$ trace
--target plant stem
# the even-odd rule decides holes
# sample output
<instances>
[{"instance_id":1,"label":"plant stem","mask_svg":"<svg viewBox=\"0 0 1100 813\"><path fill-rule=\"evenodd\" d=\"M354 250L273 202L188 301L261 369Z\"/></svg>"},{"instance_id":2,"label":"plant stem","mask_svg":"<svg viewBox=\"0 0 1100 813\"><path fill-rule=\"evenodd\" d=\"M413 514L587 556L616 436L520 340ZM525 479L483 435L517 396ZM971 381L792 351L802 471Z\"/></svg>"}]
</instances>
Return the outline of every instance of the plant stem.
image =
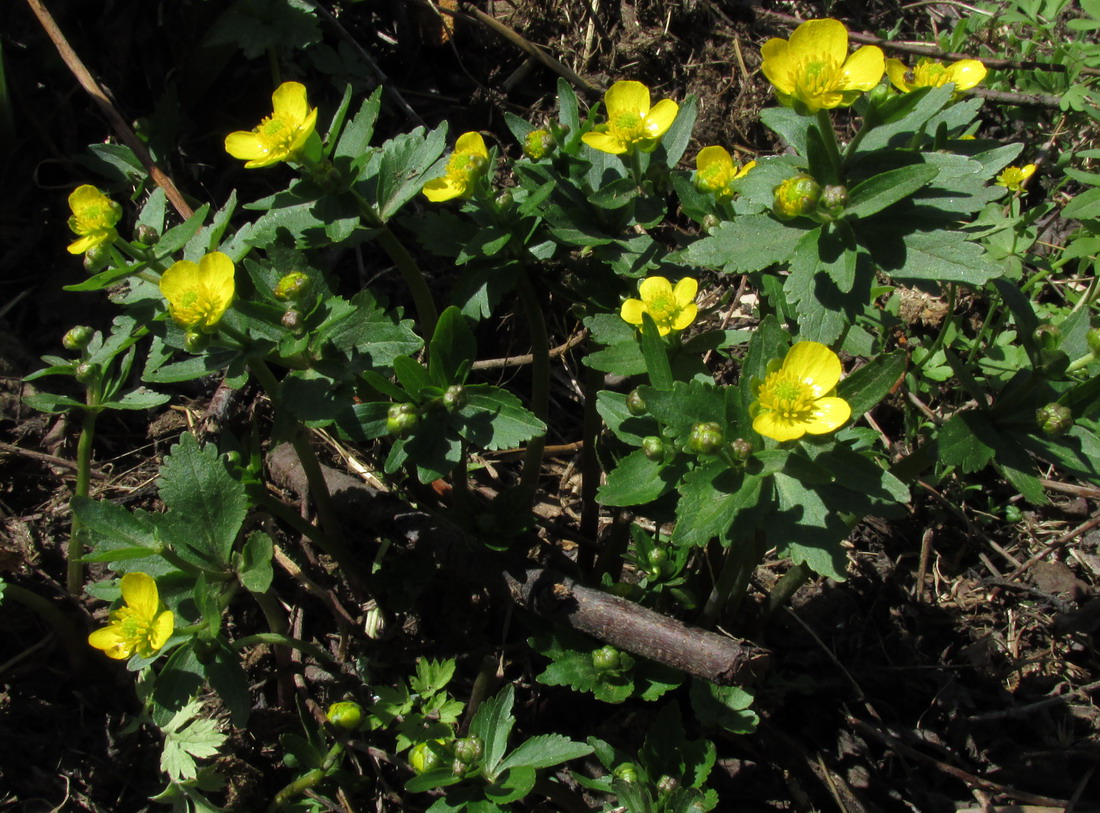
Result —
<instances>
[{"instance_id":1,"label":"plant stem","mask_svg":"<svg viewBox=\"0 0 1100 813\"><path fill-rule=\"evenodd\" d=\"M841 183L843 176L842 172L843 160L840 153L835 131L832 121L827 110L822 109L817 111L816 118L817 127L829 159L833 177L830 179L830 183Z\"/></svg>"},{"instance_id":2,"label":"plant stem","mask_svg":"<svg viewBox=\"0 0 1100 813\"><path fill-rule=\"evenodd\" d=\"M709 626L718 620L724 610L737 607L747 591L749 580L761 557L762 535L759 531L752 540L744 540L732 542L727 549L719 577L703 609L700 622L701 626Z\"/></svg>"},{"instance_id":3,"label":"plant stem","mask_svg":"<svg viewBox=\"0 0 1100 813\"><path fill-rule=\"evenodd\" d=\"M86 647L69 618L52 602L32 591L5 580L3 591L4 598L23 605L35 613L50 626L65 650L70 666L77 672L83 668L86 652Z\"/></svg>"},{"instance_id":4,"label":"plant stem","mask_svg":"<svg viewBox=\"0 0 1100 813\"><path fill-rule=\"evenodd\" d=\"M790 599L814 574L811 568L804 563L793 565L777 583L768 594L764 614L767 617L771 616L775 611L786 604Z\"/></svg>"},{"instance_id":5,"label":"plant stem","mask_svg":"<svg viewBox=\"0 0 1100 813\"><path fill-rule=\"evenodd\" d=\"M84 409L83 423L77 449L76 470L74 497L85 497L89 496L92 447L99 408L94 406ZM78 596L84 588L84 566L82 560L85 548L84 540L85 529L74 511L71 521L70 536L67 554L67 589L71 595Z\"/></svg>"},{"instance_id":6,"label":"plant stem","mask_svg":"<svg viewBox=\"0 0 1100 813\"><path fill-rule=\"evenodd\" d=\"M332 655L311 643L282 634L271 632L266 633L258 633L240 638L232 642L232 649L239 651L251 646L264 645L284 646L293 648L311 656L318 661L330 664L337 663Z\"/></svg>"},{"instance_id":7,"label":"plant stem","mask_svg":"<svg viewBox=\"0 0 1100 813\"><path fill-rule=\"evenodd\" d=\"M333 745L324 759L320 768L312 769L280 790L267 808L267 813L273 813L293 798L314 787L324 780L344 750L344 745L338 742Z\"/></svg>"},{"instance_id":8,"label":"plant stem","mask_svg":"<svg viewBox=\"0 0 1100 813\"><path fill-rule=\"evenodd\" d=\"M532 344L532 387L530 403L531 410L538 419L545 423L548 415L549 393L549 340L540 302L527 274L522 273L517 285ZM520 487L525 493L526 502L533 503L537 488L545 444L545 433L530 440L527 446L521 478Z\"/></svg>"},{"instance_id":9,"label":"plant stem","mask_svg":"<svg viewBox=\"0 0 1100 813\"><path fill-rule=\"evenodd\" d=\"M914 373L919 371L923 366L929 362L934 354L941 348L944 343L949 326L953 323L956 294L956 286L951 283L948 287L949 296L947 312L943 320L939 331L928 351L920 363L914 364L913 369Z\"/></svg>"},{"instance_id":10,"label":"plant stem","mask_svg":"<svg viewBox=\"0 0 1100 813\"><path fill-rule=\"evenodd\" d=\"M581 495L582 503L580 533L593 541L597 540L599 528L599 505L596 500L596 493L600 483L601 471L596 451L596 440L601 428L601 420L596 407L599 387L603 380L603 373L592 368L587 368L584 377L584 407L582 429L581 473L582 477ZM577 561L582 571L589 571L594 564L595 548L583 546L578 550Z\"/></svg>"}]
</instances>

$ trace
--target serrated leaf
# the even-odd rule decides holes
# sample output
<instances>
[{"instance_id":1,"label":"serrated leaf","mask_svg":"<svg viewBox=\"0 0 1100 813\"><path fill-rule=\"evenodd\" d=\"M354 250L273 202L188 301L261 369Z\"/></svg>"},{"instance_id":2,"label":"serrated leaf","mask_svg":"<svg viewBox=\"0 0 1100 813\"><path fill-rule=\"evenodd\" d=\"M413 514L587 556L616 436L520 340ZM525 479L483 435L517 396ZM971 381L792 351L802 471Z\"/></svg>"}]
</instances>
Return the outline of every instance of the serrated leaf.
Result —
<instances>
[{"instance_id":1,"label":"serrated leaf","mask_svg":"<svg viewBox=\"0 0 1100 813\"><path fill-rule=\"evenodd\" d=\"M943 464L960 468L965 473L973 473L982 469L991 461L997 452L998 443L997 434L985 416L978 411L967 411L954 414L941 428L938 435L940 459Z\"/></svg>"},{"instance_id":2,"label":"serrated leaf","mask_svg":"<svg viewBox=\"0 0 1100 813\"><path fill-rule=\"evenodd\" d=\"M907 358L904 352L898 351L893 353L877 356L844 378L837 387L837 395L847 401L852 411L851 421L853 421L877 405L897 383L907 367Z\"/></svg>"},{"instance_id":3,"label":"serrated leaf","mask_svg":"<svg viewBox=\"0 0 1100 813\"><path fill-rule=\"evenodd\" d=\"M514 448L537 436L545 434L547 428L545 423L524 407L518 398L504 389L487 385L473 385L466 388L468 399L466 404L449 418L458 433L470 443L482 449L491 450Z\"/></svg>"},{"instance_id":4,"label":"serrated leaf","mask_svg":"<svg viewBox=\"0 0 1100 813\"><path fill-rule=\"evenodd\" d=\"M933 232L911 232L903 236L904 251L903 256L883 257L880 252L873 252L874 258L894 280L929 280L964 283L977 287L1005 273L1001 266L990 261L981 245L968 240L964 234L952 231L938 230Z\"/></svg>"},{"instance_id":5,"label":"serrated leaf","mask_svg":"<svg viewBox=\"0 0 1100 813\"><path fill-rule=\"evenodd\" d=\"M787 556L796 564L807 564L816 573L840 581L845 581L846 557L841 543L849 533L848 524L843 520L838 506L826 504L816 488L808 487L798 480L783 473L773 475L778 510L767 526L768 539L777 546L781 555Z\"/></svg>"},{"instance_id":6,"label":"serrated leaf","mask_svg":"<svg viewBox=\"0 0 1100 813\"><path fill-rule=\"evenodd\" d=\"M674 544L686 546L705 546L711 539L722 538L742 513L755 507L760 501L763 478L754 474L743 475L728 468L724 462L715 461L691 471L683 477L680 488L681 496L676 508L677 522L672 538Z\"/></svg>"},{"instance_id":7,"label":"serrated leaf","mask_svg":"<svg viewBox=\"0 0 1100 813\"><path fill-rule=\"evenodd\" d=\"M499 772L514 767L526 766L535 769L548 768L570 760L586 756L594 750L586 743L575 742L560 734L547 734L532 737L511 752L498 766Z\"/></svg>"},{"instance_id":8,"label":"serrated leaf","mask_svg":"<svg viewBox=\"0 0 1100 813\"><path fill-rule=\"evenodd\" d=\"M600 504L608 506L631 506L644 504L656 499L668 490L676 478L661 474L669 467L662 461L655 461L648 458L641 448L631 453L621 460L615 468L607 474L606 481L598 490L596 498Z\"/></svg>"},{"instance_id":9,"label":"serrated leaf","mask_svg":"<svg viewBox=\"0 0 1100 813\"><path fill-rule=\"evenodd\" d=\"M733 221L726 221L710 231L707 236L691 244L682 254L690 265L721 269L727 273L747 273L761 270L787 261L812 224L807 221L805 225L784 223L767 214L742 216Z\"/></svg>"},{"instance_id":10,"label":"serrated leaf","mask_svg":"<svg viewBox=\"0 0 1100 813\"><path fill-rule=\"evenodd\" d=\"M740 734L749 734L754 732L759 722L759 716L750 709L754 696L739 686L719 686L704 680L696 678L692 683L690 690L691 703L696 716L703 725L718 727L730 732Z\"/></svg>"},{"instance_id":11,"label":"serrated leaf","mask_svg":"<svg viewBox=\"0 0 1100 813\"><path fill-rule=\"evenodd\" d=\"M248 503L245 487L228 473L216 447L212 443L200 448L193 434L187 432L173 448L163 463L157 483L161 497L170 511L186 518L194 536L193 546L209 555L215 562L226 563L246 514Z\"/></svg>"},{"instance_id":12,"label":"serrated leaf","mask_svg":"<svg viewBox=\"0 0 1100 813\"><path fill-rule=\"evenodd\" d=\"M870 216L911 195L934 179L938 173L938 169L934 166L920 164L898 168L878 174L858 184L850 190L848 204L844 210L844 216L857 219Z\"/></svg>"},{"instance_id":13,"label":"serrated leaf","mask_svg":"<svg viewBox=\"0 0 1100 813\"><path fill-rule=\"evenodd\" d=\"M215 756L227 736L217 730L217 724L214 720L196 719L186 725L166 732L160 763L161 769L174 781L182 781L197 778L197 766L195 760Z\"/></svg>"},{"instance_id":14,"label":"serrated leaf","mask_svg":"<svg viewBox=\"0 0 1100 813\"><path fill-rule=\"evenodd\" d=\"M486 775L490 778L495 778L497 770L507 747L507 741L515 721L511 712L514 701L514 687L510 683L492 698L482 701L469 725L470 735L480 737L483 744L483 764Z\"/></svg>"}]
</instances>

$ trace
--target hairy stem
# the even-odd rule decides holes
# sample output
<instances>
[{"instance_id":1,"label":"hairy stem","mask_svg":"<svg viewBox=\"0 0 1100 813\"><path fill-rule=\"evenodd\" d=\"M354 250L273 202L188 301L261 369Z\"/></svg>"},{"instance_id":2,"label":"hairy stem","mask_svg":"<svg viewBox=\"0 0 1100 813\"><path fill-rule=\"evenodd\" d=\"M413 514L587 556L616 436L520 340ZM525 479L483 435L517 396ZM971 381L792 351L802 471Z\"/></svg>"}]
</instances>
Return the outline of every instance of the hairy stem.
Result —
<instances>
[{"instance_id":1,"label":"hairy stem","mask_svg":"<svg viewBox=\"0 0 1100 813\"><path fill-rule=\"evenodd\" d=\"M89 495L92 449L98 408L89 408L84 410L81 433L78 441L76 467L76 477L74 496L85 497ZM70 537L67 554L67 589L72 596L80 595L84 585L84 566L82 560L85 548L85 529L74 511L71 521Z\"/></svg>"}]
</instances>

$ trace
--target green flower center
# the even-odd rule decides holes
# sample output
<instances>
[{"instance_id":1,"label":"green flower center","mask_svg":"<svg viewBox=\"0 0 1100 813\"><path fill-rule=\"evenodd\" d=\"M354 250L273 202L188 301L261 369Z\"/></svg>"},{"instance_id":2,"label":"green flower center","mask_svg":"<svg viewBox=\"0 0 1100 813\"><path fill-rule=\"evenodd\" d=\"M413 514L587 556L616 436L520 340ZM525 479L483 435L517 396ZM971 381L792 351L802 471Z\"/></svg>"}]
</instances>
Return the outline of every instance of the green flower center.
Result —
<instances>
[{"instance_id":1,"label":"green flower center","mask_svg":"<svg viewBox=\"0 0 1100 813\"><path fill-rule=\"evenodd\" d=\"M911 72L913 77L910 83L918 87L939 87L946 83L949 79L946 67L938 62L922 58Z\"/></svg>"},{"instance_id":2,"label":"green flower center","mask_svg":"<svg viewBox=\"0 0 1100 813\"><path fill-rule=\"evenodd\" d=\"M625 142L633 142L645 139L648 135L645 126L645 119L637 113L624 113L615 117L609 128L618 139Z\"/></svg>"},{"instance_id":3,"label":"green flower center","mask_svg":"<svg viewBox=\"0 0 1100 813\"><path fill-rule=\"evenodd\" d=\"M649 299L645 303L645 308L656 324L661 325L671 325L674 321L680 309L674 298L667 295L658 295Z\"/></svg>"},{"instance_id":4,"label":"green flower center","mask_svg":"<svg viewBox=\"0 0 1100 813\"><path fill-rule=\"evenodd\" d=\"M778 415L786 420L804 421L809 419L813 413L815 401L814 390L809 384L791 377L789 373L779 370L768 375L758 394L758 399L761 407Z\"/></svg>"},{"instance_id":5,"label":"green flower center","mask_svg":"<svg viewBox=\"0 0 1100 813\"><path fill-rule=\"evenodd\" d=\"M147 649L152 636L152 619L141 617L134 608L124 607L116 611L117 619L122 637L127 644L136 649L143 650Z\"/></svg>"},{"instance_id":6,"label":"green flower center","mask_svg":"<svg viewBox=\"0 0 1100 813\"><path fill-rule=\"evenodd\" d=\"M728 174L725 167L716 163L708 166L701 170L697 173L697 184L702 190L713 193L718 193L724 191L729 181Z\"/></svg>"}]
</instances>

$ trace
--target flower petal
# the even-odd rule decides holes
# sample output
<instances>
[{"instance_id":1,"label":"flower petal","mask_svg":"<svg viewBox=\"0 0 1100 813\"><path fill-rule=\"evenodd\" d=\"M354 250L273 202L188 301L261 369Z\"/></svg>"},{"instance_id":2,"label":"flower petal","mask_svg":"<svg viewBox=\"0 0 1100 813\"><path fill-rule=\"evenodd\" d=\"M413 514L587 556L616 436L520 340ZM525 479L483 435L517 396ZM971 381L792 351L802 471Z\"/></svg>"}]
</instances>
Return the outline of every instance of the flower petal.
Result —
<instances>
[{"instance_id":1,"label":"flower petal","mask_svg":"<svg viewBox=\"0 0 1100 813\"><path fill-rule=\"evenodd\" d=\"M622 80L614 83L605 93L604 100L608 119L614 119L626 114L636 114L644 119L650 111L650 104L651 100L649 88L641 82Z\"/></svg>"},{"instance_id":2,"label":"flower petal","mask_svg":"<svg viewBox=\"0 0 1100 813\"><path fill-rule=\"evenodd\" d=\"M591 148L604 152L612 154L622 154L627 152L627 146L617 138L606 133L594 132L585 133L582 137L582 141Z\"/></svg>"},{"instance_id":3,"label":"flower petal","mask_svg":"<svg viewBox=\"0 0 1100 813\"><path fill-rule=\"evenodd\" d=\"M464 186L457 185L451 178L444 176L427 182L422 189L423 194L432 202L441 202L449 200L459 196L463 194L465 190Z\"/></svg>"},{"instance_id":4,"label":"flower petal","mask_svg":"<svg viewBox=\"0 0 1100 813\"><path fill-rule=\"evenodd\" d=\"M162 274L159 284L161 293L169 303L178 302L183 295L194 288L200 276L199 266L193 262L185 260L179 260Z\"/></svg>"},{"instance_id":5,"label":"flower petal","mask_svg":"<svg viewBox=\"0 0 1100 813\"><path fill-rule=\"evenodd\" d=\"M67 248L68 253L76 255L84 253L104 241L104 234L96 233L85 236L71 243Z\"/></svg>"},{"instance_id":6,"label":"flower petal","mask_svg":"<svg viewBox=\"0 0 1100 813\"><path fill-rule=\"evenodd\" d=\"M641 325L643 321L642 316L645 311L644 303L638 299L628 299L623 302L620 312L621 318L628 323L634 325Z\"/></svg>"},{"instance_id":7,"label":"flower petal","mask_svg":"<svg viewBox=\"0 0 1100 813\"><path fill-rule=\"evenodd\" d=\"M662 99L650 110L646 120L645 128L649 136L653 138L658 138L668 131L676 119L679 108L678 104L670 99Z\"/></svg>"},{"instance_id":8,"label":"flower petal","mask_svg":"<svg viewBox=\"0 0 1100 813\"><path fill-rule=\"evenodd\" d=\"M913 88L906 79L907 67L904 63L895 58L890 58L885 61L885 70L891 83L900 91L905 93L910 92Z\"/></svg>"},{"instance_id":9,"label":"flower petal","mask_svg":"<svg viewBox=\"0 0 1100 813\"><path fill-rule=\"evenodd\" d=\"M690 277L685 277L677 282L672 292L674 301L678 307L684 308L693 303L696 297L698 290L698 281Z\"/></svg>"},{"instance_id":10,"label":"flower petal","mask_svg":"<svg viewBox=\"0 0 1100 813\"><path fill-rule=\"evenodd\" d=\"M837 64L842 64L847 56L848 48L848 32L844 25L834 18L808 20L797 27L790 37L789 46L793 53L817 59L826 58Z\"/></svg>"},{"instance_id":11,"label":"flower petal","mask_svg":"<svg viewBox=\"0 0 1100 813\"><path fill-rule=\"evenodd\" d=\"M801 422L797 422L781 417L777 412L770 411L762 411L753 418L753 429L760 435L782 442L801 438L806 430L805 425Z\"/></svg>"},{"instance_id":12,"label":"flower petal","mask_svg":"<svg viewBox=\"0 0 1100 813\"><path fill-rule=\"evenodd\" d=\"M777 90L787 95L793 94L795 87L793 69L793 60L788 42L780 38L771 38L760 48L763 59L761 68L766 77Z\"/></svg>"},{"instance_id":13,"label":"flower petal","mask_svg":"<svg viewBox=\"0 0 1100 813\"><path fill-rule=\"evenodd\" d=\"M309 108L307 100L307 90L303 84L296 82L283 82L274 92L272 96L273 112L276 116L284 117L292 122L299 123L305 120L309 112Z\"/></svg>"},{"instance_id":14,"label":"flower petal","mask_svg":"<svg viewBox=\"0 0 1100 813\"><path fill-rule=\"evenodd\" d=\"M842 367L838 356L826 346L820 343L811 341L803 341L793 345L783 361L783 370L800 381L813 387L815 399L832 390L840 380Z\"/></svg>"},{"instance_id":15,"label":"flower petal","mask_svg":"<svg viewBox=\"0 0 1100 813\"><path fill-rule=\"evenodd\" d=\"M139 572L131 572L124 575L121 581L121 591L124 601L144 620L151 621L159 608L159 594L155 580L147 574Z\"/></svg>"},{"instance_id":16,"label":"flower petal","mask_svg":"<svg viewBox=\"0 0 1100 813\"><path fill-rule=\"evenodd\" d=\"M484 140L482 136L479 132L466 132L457 139L455 146L455 152L465 154L476 155L485 159L489 159L489 154Z\"/></svg>"},{"instance_id":17,"label":"flower petal","mask_svg":"<svg viewBox=\"0 0 1100 813\"><path fill-rule=\"evenodd\" d=\"M673 290L671 284L668 279L660 276L654 276L644 279L639 285L639 292L643 302L648 303L655 299L661 298L670 299L673 295Z\"/></svg>"},{"instance_id":18,"label":"flower petal","mask_svg":"<svg viewBox=\"0 0 1100 813\"><path fill-rule=\"evenodd\" d=\"M838 397L826 397L815 400L813 416L804 424L806 432L813 434L823 434L834 431L845 423L851 417L851 408L847 401Z\"/></svg>"},{"instance_id":19,"label":"flower petal","mask_svg":"<svg viewBox=\"0 0 1100 813\"><path fill-rule=\"evenodd\" d=\"M979 60L968 59L955 62L947 68L947 81L956 84L956 91L963 91L971 89L980 83L985 77L987 73L986 67Z\"/></svg>"},{"instance_id":20,"label":"flower petal","mask_svg":"<svg viewBox=\"0 0 1100 813\"><path fill-rule=\"evenodd\" d=\"M677 313L671 324L671 328L677 330L682 330L688 327L696 318L698 311L698 306L692 303L682 307Z\"/></svg>"},{"instance_id":21,"label":"flower petal","mask_svg":"<svg viewBox=\"0 0 1100 813\"><path fill-rule=\"evenodd\" d=\"M841 90L852 90L869 91L879 83L885 71L885 61L883 53L878 47L871 45L866 45L861 47L848 58L843 67L843 80L839 88Z\"/></svg>"},{"instance_id":22,"label":"flower petal","mask_svg":"<svg viewBox=\"0 0 1100 813\"><path fill-rule=\"evenodd\" d=\"M174 614L170 611L164 611L156 617L150 629L149 638L149 646L152 651L159 651L168 641L174 629Z\"/></svg>"},{"instance_id":23,"label":"flower petal","mask_svg":"<svg viewBox=\"0 0 1100 813\"><path fill-rule=\"evenodd\" d=\"M122 634L121 626L117 624L111 624L105 627L96 630L89 634L88 639L89 645L97 649L103 650L107 656L117 660L127 659L132 652L132 648Z\"/></svg>"},{"instance_id":24,"label":"flower petal","mask_svg":"<svg viewBox=\"0 0 1100 813\"><path fill-rule=\"evenodd\" d=\"M732 171L733 161L731 155L724 147L718 146L709 146L704 148L697 154L696 161L696 167L698 171L704 171L713 165L728 168Z\"/></svg>"},{"instance_id":25,"label":"flower petal","mask_svg":"<svg viewBox=\"0 0 1100 813\"><path fill-rule=\"evenodd\" d=\"M256 161L265 159L270 154L270 142L265 138L254 132L239 131L228 134L224 143L226 152L235 158L248 161Z\"/></svg>"}]
</instances>

